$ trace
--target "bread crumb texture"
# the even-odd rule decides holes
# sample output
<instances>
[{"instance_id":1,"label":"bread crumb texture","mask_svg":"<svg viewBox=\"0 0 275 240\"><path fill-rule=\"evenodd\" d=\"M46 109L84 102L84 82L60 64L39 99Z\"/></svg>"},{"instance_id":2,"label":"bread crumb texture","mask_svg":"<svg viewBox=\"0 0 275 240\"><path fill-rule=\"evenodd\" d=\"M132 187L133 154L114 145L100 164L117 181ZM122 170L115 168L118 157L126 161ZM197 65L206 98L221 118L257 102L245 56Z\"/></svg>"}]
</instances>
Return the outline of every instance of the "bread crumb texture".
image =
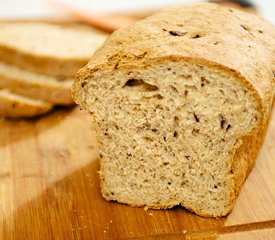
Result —
<instances>
[{"instance_id":1,"label":"bread crumb texture","mask_svg":"<svg viewBox=\"0 0 275 240\"><path fill-rule=\"evenodd\" d=\"M95 54L87 66L79 71L73 87L73 97L78 104L92 114L97 132L100 149L100 173L102 194L106 199L137 206L161 209L165 209L180 205L202 216L224 216L231 211L237 196L249 172L253 166L259 150L263 141L269 118L274 95L275 39L273 26L256 16L208 3L203 3L164 10L131 26L120 29L112 34L105 43Z\"/></svg>"}]
</instances>

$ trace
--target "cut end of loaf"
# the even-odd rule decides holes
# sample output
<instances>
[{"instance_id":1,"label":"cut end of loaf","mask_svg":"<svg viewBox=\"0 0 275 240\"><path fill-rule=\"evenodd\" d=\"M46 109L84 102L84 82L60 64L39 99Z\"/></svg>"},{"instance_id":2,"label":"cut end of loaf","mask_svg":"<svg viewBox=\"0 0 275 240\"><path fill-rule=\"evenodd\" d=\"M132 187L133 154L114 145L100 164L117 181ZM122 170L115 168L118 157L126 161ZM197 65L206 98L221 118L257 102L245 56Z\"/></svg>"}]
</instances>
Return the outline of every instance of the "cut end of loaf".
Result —
<instances>
[{"instance_id":1,"label":"cut end of loaf","mask_svg":"<svg viewBox=\"0 0 275 240\"><path fill-rule=\"evenodd\" d=\"M230 212L236 197L235 186L235 174L232 165L234 153L242 143L242 137L251 133L258 123L259 115L258 104L255 98L247 88L234 76L215 67L197 63L170 61L132 68L123 68L113 71L107 68L92 73L75 84L74 92L76 101L85 109L92 113L95 121L99 142L101 160L101 168L100 173L102 193L104 198L136 206L147 206L151 208L169 208L180 205L202 216L224 216Z\"/></svg>"}]
</instances>

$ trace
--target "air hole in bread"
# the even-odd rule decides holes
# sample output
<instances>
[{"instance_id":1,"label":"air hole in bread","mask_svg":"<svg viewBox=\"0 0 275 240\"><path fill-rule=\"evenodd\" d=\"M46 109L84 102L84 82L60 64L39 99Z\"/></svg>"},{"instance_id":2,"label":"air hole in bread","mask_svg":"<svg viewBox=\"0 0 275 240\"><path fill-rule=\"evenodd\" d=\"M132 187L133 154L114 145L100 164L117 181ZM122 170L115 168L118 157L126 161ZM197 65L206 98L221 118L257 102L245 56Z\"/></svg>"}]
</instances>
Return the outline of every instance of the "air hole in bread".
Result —
<instances>
[{"instance_id":1,"label":"air hole in bread","mask_svg":"<svg viewBox=\"0 0 275 240\"><path fill-rule=\"evenodd\" d=\"M197 39L205 36L205 34L199 33L194 33L196 34L192 34L191 37L193 39Z\"/></svg>"},{"instance_id":2,"label":"air hole in bread","mask_svg":"<svg viewBox=\"0 0 275 240\"><path fill-rule=\"evenodd\" d=\"M178 93L178 91L176 87L172 86L169 87L173 90L171 91L173 91L177 93Z\"/></svg>"},{"instance_id":3,"label":"air hole in bread","mask_svg":"<svg viewBox=\"0 0 275 240\"><path fill-rule=\"evenodd\" d=\"M179 125L179 118L180 117L176 116L174 118L174 124L177 128Z\"/></svg>"},{"instance_id":4,"label":"air hole in bread","mask_svg":"<svg viewBox=\"0 0 275 240\"><path fill-rule=\"evenodd\" d=\"M114 65L114 69L118 69L119 67L119 63L117 63Z\"/></svg>"},{"instance_id":5,"label":"air hole in bread","mask_svg":"<svg viewBox=\"0 0 275 240\"><path fill-rule=\"evenodd\" d=\"M197 34L191 38L193 38L194 39L202 37L198 34Z\"/></svg>"},{"instance_id":6,"label":"air hole in bread","mask_svg":"<svg viewBox=\"0 0 275 240\"><path fill-rule=\"evenodd\" d=\"M201 77L201 87L204 87L205 85L210 83L205 77Z\"/></svg>"},{"instance_id":7,"label":"air hole in bread","mask_svg":"<svg viewBox=\"0 0 275 240\"><path fill-rule=\"evenodd\" d=\"M219 115L220 121L220 125L221 129L225 129L226 131L226 132L232 127L231 124L229 124L227 120L223 115Z\"/></svg>"},{"instance_id":8,"label":"air hole in bread","mask_svg":"<svg viewBox=\"0 0 275 240\"><path fill-rule=\"evenodd\" d=\"M164 97L160 94L156 94L151 97L153 97L157 99L162 100Z\"/></svg>"},{"instance_id":9,"label":"air hole in bread","mask_svg":"<svg viewBox=\"0 0 275 240\"><path fill-rule=\"evenodd\" d=\"M169 31L169 34L173 36L182 36L186 35L187 32L177 31Z\"/></svg>"},{"instance_id":10,"label":"air hole in bread","mask_svg":"<svg viewBox=\"0 0 275 240\"><path fill-rule=\"evenodd\" d=\"M232 127L229 123L227 127L226 126L226 131L227 131Z\"/></svg>"},{"instance_id":11,"label":"air hole in bread","mask_svg":"<svg viewBox=\"0 0 275 240\"><path fill-rule=\"evenodd\" d=\"M87 84L87 82L85 81L81 83L81 87L84 88Z\"/></svg>"},{"instance_id":12,"label":"air hole in bread","mask_svg":"<svg viewBox=\"0 0 275 240\"><path fill-rule=\"evenodd\" d=\"M199 134L200 130L198 129L193 129L192 131L192 135L196 135Z\"/></svg>"},{"instance_id":13,"label":"air hole in bread","mask_svg":"<svg viewBox=\"0 0 275 240\"><path fill-rule=\"evenodd\" d=\"M152 91L157 91L159 88L157 86L150 84L149 84L145 82L141 79L130 79L125 83L124 87L129 88L135 89L135 90L151 92Z\"/></svg>"},{"instance_id":14,"label":"air hole in bread","mask_svg":"<svg viewBox=\"0 0 275 240\"><path fill-rule=\"evenodd\" d=\"M219 115L220 119L220 125L221 129L224 129L226 124L227 124L227 120L225 119L223 115Z\"/></svg>"},{"instance_id":15,"label":"air hole in bread","mask_svg":"<svg viewBox=\"0 0 275 240\"><path fill-rule=\"evenodd\" d=\"M194 119L195 117L196 122L200 122L199 117L194 113L193 112Z\"/></svg>"},{"instance_id":16,"label":"air hole in bread","mask_svg":"<svg viewBox=\"0 0 275 240\"><path fill-rule=\"evenodd\" d=\"M249 27L248 27L244 25L240 25L244 30L249 31L250 31Z\"/></svg>"},{"instance_id":17,"label":"air hole in bread","mask_svg":"<svg viewBox=\"0 0 275 240\"><path fill-rule=\"evenodd\" d=\"M182 188L184 188L188 183L187 179L186 181L183 181L180 186Z\"/></svg>"},{"instance_id":18,"label":"air hole in bread","mask_svg":"<svg viewBox=\"0 0 275 240\"><path fill-rule=\"evenodd\" d=\"M258 32L262 34L264 32L262 30L258 30Z\"/></svg>"},{"instance_id":19,"label":"air hole in bread","mask_svg":"<svg viewBox=\"0 0 275 240\"><path fill-rule=\"evenodd\" d=\"M152 142L154 140L152 138L145 136L147 137L143 137L144 140L148 142Z\"/></svg>"}]
</instances>

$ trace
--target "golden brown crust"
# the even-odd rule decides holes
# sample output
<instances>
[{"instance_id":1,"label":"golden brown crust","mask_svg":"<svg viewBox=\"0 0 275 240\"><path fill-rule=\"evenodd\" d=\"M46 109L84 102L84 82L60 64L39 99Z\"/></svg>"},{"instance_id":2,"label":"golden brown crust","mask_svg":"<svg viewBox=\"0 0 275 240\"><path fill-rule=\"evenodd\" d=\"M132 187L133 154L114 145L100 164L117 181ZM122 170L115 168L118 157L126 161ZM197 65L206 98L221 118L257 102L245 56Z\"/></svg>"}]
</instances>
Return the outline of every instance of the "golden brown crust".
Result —
<instances>
[{"instance_id":1,"label":"golden brown crust","mask_svg":"<svg viewBox=\"0 0 275 240\"><path fill-rule=\"evenodd\" d=\"M131 26L116 31L95 54L93 58L85 68L79 71L72 89L73 97L77 103L83 103L85 97L81 90L81 84L87 76L91 76L96 71L107 68L113 70L125 68L129 69L137 67L139 68L165 61L183 61L191 63L202 64L212 68L217 68L233 76L243 84L257 100L259 115L256 127L244 136L239 136L239 143L232 152L231 173L232 177L230 199L227 214L231 211L236 198L244 181L254 164L259 150L263 141L271 111L272 102L274 97L275 47L275 28L261 18L235 10L224 8L217 5L207 3L169 9L156 14ZM187 207L201 216L209 216L197 209ZM156 205L151 208L167 208L167 206Z\"/></svg>"},{"instance_id":2,"label":"golden brown crust","mask_svg":"<svg viewBox=\"0 0 275 240\"><path fill-rule=\"evenodd\" d=\"M269 122L271 115L271 108L268 120L264 122L250 135L244 136L240 139L241 145L236 151L232 159L231 171L233 175L234 179L234 188L233 201L239 194L242 186L248 175L254 166L260 149L264 141ZM233 209L233 202L232 207Z\"/></svg>"}]
</instances>

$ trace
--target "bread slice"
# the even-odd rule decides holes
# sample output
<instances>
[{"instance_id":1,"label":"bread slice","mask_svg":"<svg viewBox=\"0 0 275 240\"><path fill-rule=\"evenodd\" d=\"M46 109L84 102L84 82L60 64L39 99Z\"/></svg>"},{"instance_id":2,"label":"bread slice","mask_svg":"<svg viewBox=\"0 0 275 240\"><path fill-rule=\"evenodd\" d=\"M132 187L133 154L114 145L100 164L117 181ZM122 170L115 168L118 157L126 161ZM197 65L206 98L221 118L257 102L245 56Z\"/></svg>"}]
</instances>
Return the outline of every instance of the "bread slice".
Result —
<instances>
[{"instance_id":1,"label":"bread slice","mask_svg":"<svg viewBox=\"0 0 275 240\"><path fill-rule=\"evenodd\" d=\"M0 115L4 116L13 117L31 117L43 114L51 110L53 106L52 104L45 102L41 100L37 100L17 95L5 89L0 89Z\"/></svg>"},{"instance_id":2,"label":"bread slice","mask_svg":"<svg viewBox=\"0 0 275 240\"><path fill-rule=\"evenodd\" d=\"M88 61L97 47L98 47L104 42L106 35L94 30L88 30L83 28L71 27L62 25L37 22L12 22L8 23L0 23L0 60L27 69L48 75L56 76L73 77L78 69L84 66Z\"/></svg>"},{"instance_id":3,"label":"bread slice","mask_svg":"<svg viewBox=\"0 0 275 240\"><path fill-rule=\"evenodd\" d=\"M58 78L49 76L43 75L19 68L15 66L0 62L0 88L6 88L17 94L25 96L36 99L41 99L54 104L63 105L71 105L74 103L71 96L71 88L73 80L72 79L68 79L60 81Z\"/></svg>"},{"instance_id":4,"label":"bread slice","mask_svg":"<svg viewBox=\"0 0 275 240\"><path fill-rule=\"evenodd\" d=\"M230 212L244 182L254 163L264 138L274 97L275 54L275 27L258 17L236 10L224 8L214 4L205 3L164 10L133 25L114 32L96 53L86 67L79 71L73 86L73 98L84 109L92 113L99 141L101 190L104 198L136 206L165 209L180 205L202 216L224 216Z\"/></svg>"}]
</instances>

